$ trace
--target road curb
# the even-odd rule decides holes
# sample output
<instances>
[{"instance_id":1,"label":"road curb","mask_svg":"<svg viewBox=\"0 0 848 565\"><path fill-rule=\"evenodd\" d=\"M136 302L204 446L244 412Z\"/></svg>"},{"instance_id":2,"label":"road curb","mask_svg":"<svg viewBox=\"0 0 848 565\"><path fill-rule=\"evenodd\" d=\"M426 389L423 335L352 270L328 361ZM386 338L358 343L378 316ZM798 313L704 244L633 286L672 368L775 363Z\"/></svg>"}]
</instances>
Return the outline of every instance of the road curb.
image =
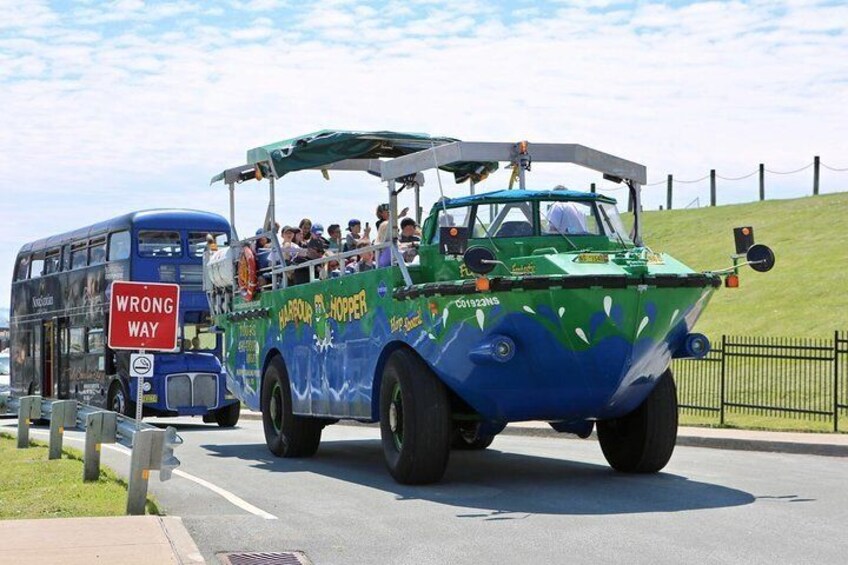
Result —
<instances>
[{"instance_id":1,"label":"road curb","mask_svg":"<svg viewBox=\"0 0 848 565\"><path fill-rule=\"evenodd\" d=\"M180 564L188 565L191 564L205 564L206 562L192 537L184 525L181 517L173 516L160 516L159 519L160 524L170 544L173 551L178 558Z\"/></svg>"},{"instance_id":2,"label":"road curb","mask_svg":"<svg viewBox=\"0 0 848 565\"><path fill-rule=\"evenodd\" d=\"M677 446L698 447L716 449L781 453L838 457L848 457L848 445L830 443L810 442L784 441L772 439L765 439L734 437L714 437L687 435L678 435ZM541 426L522 426L508 425L502 433L506 435L519 436L541 437L570 440L581 440L575 436L557 432L551 428ZM261 413L242 411L241 418L251 420L261 420ZM341 421L338 425L376 427L378 424L370 424L351 421ZM596 432L587 439L597 440ZM821 437L821 434L810 434L815 437Z\"/></svg>"}]
</instances>

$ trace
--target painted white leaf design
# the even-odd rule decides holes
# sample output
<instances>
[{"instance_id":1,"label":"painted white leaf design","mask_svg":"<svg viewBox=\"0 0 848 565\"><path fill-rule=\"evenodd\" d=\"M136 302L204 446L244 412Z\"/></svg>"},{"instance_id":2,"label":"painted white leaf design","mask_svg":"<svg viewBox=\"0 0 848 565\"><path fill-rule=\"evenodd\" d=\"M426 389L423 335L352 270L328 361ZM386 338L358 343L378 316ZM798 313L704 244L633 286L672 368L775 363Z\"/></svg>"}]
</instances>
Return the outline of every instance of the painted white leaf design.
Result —
<instances>
[{"instance_id":1,"label":"painted white leaf design","mask_svg":"<svg viewBox=\"0 0 848 565\"><path fill-rule=\"evenodd\" d=\"M485 318L485 314L482 309L477 309L476 312L476 318L481 330L483 329L484 325Z\"/></svg>"},{"instance_id":2,"label":"painted white leaf design","mask_svg":"<svg viewBox=\"0 0 848 565\"><path fill-rule=\"evenodd\" d=\"M679 309L675 309L672 315L669 323L669 327L673 326L679 313Z\"/></svg>"},{"instance_id":3,"label":"painted white leaf design","mask_svg":"<svg viewBox=\"0 0 848 565\"><path fill-rule=\"evenodd\" d=\"M535 310L529 306L525 305L523 307L524 311L528 312L529 313L535 314Z\"/></svg>"},{"instance_id":4,"label":"painted white leaf design","mask_svg":"<svg viewBox=\"0 0 848 565\"><path fill-rule=\"evenodd\" d=\"M447 307L443 310L442 319L442 325L445 326L448 318L449 312L448 308Z\"/></svg>"},{"instance_id":5,"label":"painted white leaf design","mask_svg":"<svg viewBox=\"0 0 848 565\"><path fill-rule=\"evenodd\" d=\"M565 312L565 308L564 307L560 307L558 311L559 317L561 318L563 317Z\"/></svg>"},{"instance_id":6,"label":"painted white leaf design","mask_svg":"<svg viewBox=\"0 0 848 565\"><path fill-rule=\"evenodd\" d=\"M585 343L589 344L589 341L584 331L580 328L575 328L575 332L579 338L583 340Z\"/></svg>"},{"instance_id":7,"label":"painted white leaf design","mask_svg":"<svg viewBox=\"0 0 848 565\"><path fill-rule=\"evenodd\" d=\"M648 324L649 323L649 319L646 315L641 321L639 327L638 327L636 336L638 339L638 337Z\"/></svg>"},{"instance_id":8,"label":"painted white leaf design","mask_svg":"<svg viewBox=\"0 0 848 565\"><path fill-rule=\"evenodd\" d=\"M603 300L603 304L605 313L609 318L610 314L612 305L612 300L611 296L605 296Z\"/></svg>"}]
</instances>

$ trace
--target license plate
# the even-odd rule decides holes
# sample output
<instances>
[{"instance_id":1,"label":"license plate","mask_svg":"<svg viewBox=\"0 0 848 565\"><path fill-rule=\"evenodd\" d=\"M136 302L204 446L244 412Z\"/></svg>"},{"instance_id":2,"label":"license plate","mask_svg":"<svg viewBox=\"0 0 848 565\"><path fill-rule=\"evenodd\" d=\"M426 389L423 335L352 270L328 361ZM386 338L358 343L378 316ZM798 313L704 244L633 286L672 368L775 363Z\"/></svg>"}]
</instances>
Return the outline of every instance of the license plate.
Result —
<instances>
[{"instance_id":1,"label":"license plate","mask_svg":"<svg viewBox=\"0 0 848 565\"><path fill-rule=\"evenodd\" d=\"M158 401L158 395L156 394L144 394L143 397L143 403L157 403Z\"/></svg>"}]
</instances>

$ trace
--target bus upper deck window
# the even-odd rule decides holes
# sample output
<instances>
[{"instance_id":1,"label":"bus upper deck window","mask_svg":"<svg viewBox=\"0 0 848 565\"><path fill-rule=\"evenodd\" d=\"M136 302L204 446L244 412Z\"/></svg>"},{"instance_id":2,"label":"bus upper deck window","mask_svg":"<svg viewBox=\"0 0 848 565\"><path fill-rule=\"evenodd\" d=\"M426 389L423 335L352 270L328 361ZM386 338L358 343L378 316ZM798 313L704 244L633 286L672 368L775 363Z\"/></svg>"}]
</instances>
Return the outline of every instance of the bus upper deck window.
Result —
<instances>
[{"instance_id":1,"label":"bus upper deck window","mask_svg":"<svg viewBox=\"0 0 848 565\"><path fill-rule=\"evenodd\" d=\"M87 252L88 250L85 243L73 244L71 251L71 269L76 269L85 267L87 264Z\"/></svg>"},{"instance_id":2,"label":"bus upper deck window","mask_svg":"<svg viewBox=\"0 0 848 565\"><path fill-rule=\"evenodd\" d=\"M179 232L146 230L138 232L138 252L141 257L176 257L182 255L182 241Z\"/></svg>"},{"instance_id":3,"label":"bus upper deck window","mask_svg":"<svg viewBox=\"0 0 848 565\"><path fill-rule=\"evenodd\" d=\"M30 278L37 278L42 276L44 268L44 257L43 253L39 253L41 254L33 255L31 261Z\"/></svg>"},{"instance_id":4,"label":"bus upper deck window","mask_svg":"<svg viewBox=\"0 0 848 565\"><path fill-rule=\"evenodd\" d=\"M108 261L114 261L123 260L129 258L130 254L130 236L128 231L120 231L109 235L109 244Z\"/></svg>"},{"instance_id":5,"label":"bus upper deck window","mask_svg":"<svg viewBox=\"0 0 848 565\"><path fill-rule=\"evenodd\" d=\"M44 272L45 275L59 272L61 269L61 257L59 248L54 250L48 251L47 255L45 259Z\"/></svg>"},{"instance_id":6,"label":"bus upper deck window","mask_svg":"<svg viewBox=\"0 0 848 565\"><path fill-rule=\"evenodd\" d=\"M27 279L29 270L30 258L29 256L20 257L18 262L15 279L19 281Z\"/></svg>"},{"instance_id":7,"label":"bus upper deck window","mask_svg":"<svg viewBox=\"0 0 848 565\"><path fill-rule=\"evenodd\" d=\"M193 257L202 257L207 245L207 235L211 234L219 249L227 245L228 243L228 238L227 234L218 232L190 232L188 235L188 243L190 255Z\"/></svg>"},{"instance_id":8,"label":"bus upper deck window","mask_svg":"<svg viewBox=\"0 0 848 565\"><path fill-rule=\"evenodd\" d=\"M105 238L99 238L91 241L89 252L89 265L103 264L106 260L106 243Z\"/></svg>"}]
</instances>

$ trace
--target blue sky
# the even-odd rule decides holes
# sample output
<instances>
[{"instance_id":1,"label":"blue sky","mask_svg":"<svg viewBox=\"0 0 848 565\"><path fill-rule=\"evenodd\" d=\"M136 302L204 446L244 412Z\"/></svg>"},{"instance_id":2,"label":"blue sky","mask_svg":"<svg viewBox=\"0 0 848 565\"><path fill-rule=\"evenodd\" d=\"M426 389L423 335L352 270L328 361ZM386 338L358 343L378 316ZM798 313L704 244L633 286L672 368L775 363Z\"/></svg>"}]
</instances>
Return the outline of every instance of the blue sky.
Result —
<instances>
[{"instance_id":1,"label":"blue sky","mask_svg":"<svg viewBox=\"0 0 848 565\"><path fill-rule=\"evenodd\" d=\"M322 128L411 130L478 140L533 140L583 143L648 165L649 182L662 181L668 172L680 179L700 179L713 167L725 178L746 175L763 162L772 170L787 171L807 165L816 154L833 167L848 167L848 5L843 2L612 2L608 1L540 2L412 1L388 4L359 1L288 2L272 0L228 1L0 2L0 308L7 305L14 252L24 242L136 209L156 207L192 207L226 213L226 194L207 180L223 168L241 163L248 148ZM325 224L372 217L374 206L385 198L376 180L341 174L332 184L306 173L283 182L278 202L284 223L308 216ZM580 189L596 178L579 170L536 166L529 183L542 189L560 183ZM265 194L245 186L239 195L237 224L243 233L262 222ZM767 193L784 197L809 193L811 171L791 175L768 175ZM719 181L719 200L726 202L751 200L757 192L756 177L743 182ZM708 198L707 182L677 186L677 204ZM822 182L826 192L848 188L848 174L823 170ZM663 185L646 188L646 207L655 208L665 200ZM505 184L505 175L486 181L492 190ZM437 182L429 178L428 197L437 195ZM460 194L466 189L448 184L447 193Z\"/></svg>"}]
</instances>

